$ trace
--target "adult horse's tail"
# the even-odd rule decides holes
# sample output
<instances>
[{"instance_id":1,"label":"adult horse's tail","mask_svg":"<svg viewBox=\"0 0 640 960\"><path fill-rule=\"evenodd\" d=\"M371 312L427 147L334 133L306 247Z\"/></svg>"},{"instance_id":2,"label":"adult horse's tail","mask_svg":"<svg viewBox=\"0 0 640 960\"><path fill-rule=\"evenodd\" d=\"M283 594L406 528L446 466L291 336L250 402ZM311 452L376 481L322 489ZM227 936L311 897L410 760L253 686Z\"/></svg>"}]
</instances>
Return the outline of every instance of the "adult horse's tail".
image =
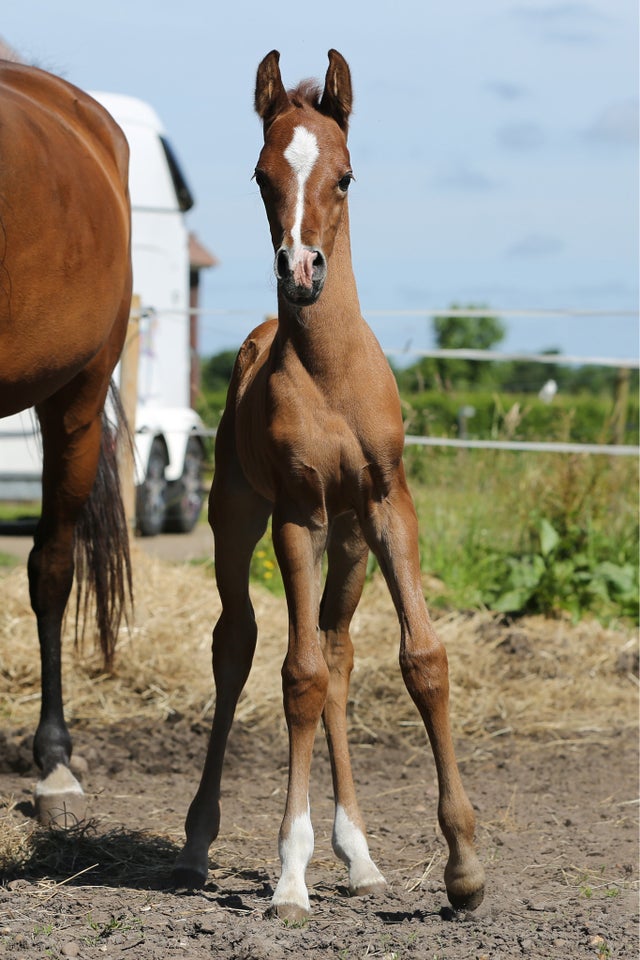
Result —
<instances>
[{"instance_id":1,"label":"adult horse's tail","mask_svg":"<svg viewBox=\"0 0 640 960\"><path fill-rule=\"evenodd\" d=\"M112 382L110 393L111 416L104 410L102 420L102 437L98 470L91 494L76 525L75 538L75 566L77 589L76 620L76 638L83 637L92 599L94 603L99 642L106 668L112 667L118 632L123 618L127 621L133 597L128 525L122 495L118 462L118 450L121 443L133 443L117 389ZM81 632L79 628L81 613L83 621Z\"/></svg>"}]
</instances>

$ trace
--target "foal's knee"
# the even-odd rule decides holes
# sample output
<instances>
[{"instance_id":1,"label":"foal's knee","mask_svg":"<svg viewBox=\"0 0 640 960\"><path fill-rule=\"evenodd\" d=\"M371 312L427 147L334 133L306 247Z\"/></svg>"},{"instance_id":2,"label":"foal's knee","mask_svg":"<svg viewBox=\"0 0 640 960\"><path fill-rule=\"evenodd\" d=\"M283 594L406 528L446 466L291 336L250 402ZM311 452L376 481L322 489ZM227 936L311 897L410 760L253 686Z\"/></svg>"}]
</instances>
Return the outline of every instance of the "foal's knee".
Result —
<instances>
[{"instance_id":1,"label":"foal's knee","mask_svg":"<svg viewBox=\"0 0 640 960\"><path fill-rule=\"evenodd\" d=\"M305 650L302 655L293 655L289 650L282 668L282 678L285 710L288 722L297 725L318 721L326 701L329 679L329 670L318 644L313 650Z\"/></svg>"},{"instance_id":2,"label":"foal's knee","mask_svg":"<svg viewBox=\"0 0 640 960\"><path fill-rule=\"evenodd\" d=\"M348 680L354 665L354 649L348 630L335 630L331 629L322 632L323 654L331 675L337 675Z\"/></svg>"},{"instance_id":3,"label":"foal's knee","mask_svg":"<svg viewBox=\"0 0 640 960\"><path fill-rule=\"evenodd\" d=\"M400 664L403 677L408 690L414 700L419 706L423 704L427 706L439 702L444 698L448 697L449 688L448 671L448 660L445 647L437 638L433 637L428 645L417 647L411 644L404 644L400 654Z\"/></svg>"}]
</instances>

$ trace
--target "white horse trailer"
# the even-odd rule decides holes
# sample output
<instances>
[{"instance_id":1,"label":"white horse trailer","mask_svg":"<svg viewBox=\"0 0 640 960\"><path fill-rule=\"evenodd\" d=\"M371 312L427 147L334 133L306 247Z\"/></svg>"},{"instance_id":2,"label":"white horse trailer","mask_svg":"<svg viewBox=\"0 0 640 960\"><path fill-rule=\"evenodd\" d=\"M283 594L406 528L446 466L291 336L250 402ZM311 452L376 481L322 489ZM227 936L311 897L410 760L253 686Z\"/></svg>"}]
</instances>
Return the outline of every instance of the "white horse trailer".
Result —
<instances>
[{"instance_id":1,"label":"white horse trailer","mask_svg":"<svg viewBox=\"0 0 640 960\"><path fill-rule=\"evenodd\" d=\"M190 341L190 284L189 239L184 215L194 202L157 114L148 104L131 97L107 93L93 93L121 125L130 144L130 190L132 210L132 250L134 293L139 297L141 312L135 436L136 528L143 535L154 535L164 530L187 533L196 524L203 502L202 477L204 425L190 405L191 352ZM41 455L35 414L28 411L0 421L0 500L32 501L40 498Z\"/></svg>"}]
</instances>

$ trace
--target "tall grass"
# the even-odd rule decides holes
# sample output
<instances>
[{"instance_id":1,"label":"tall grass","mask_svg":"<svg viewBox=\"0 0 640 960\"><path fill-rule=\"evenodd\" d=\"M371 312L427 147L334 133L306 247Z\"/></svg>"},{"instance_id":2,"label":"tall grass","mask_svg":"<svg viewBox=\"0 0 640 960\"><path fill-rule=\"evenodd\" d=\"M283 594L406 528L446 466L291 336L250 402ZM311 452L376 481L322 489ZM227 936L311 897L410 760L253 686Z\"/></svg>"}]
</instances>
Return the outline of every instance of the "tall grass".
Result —
<instances>
[{"instance_id":1,"label":"tall grass","mask_svg":"<svg viewBox=\"0 0 640 960\"><path fill-rule=\"evenodd\" d=\"M566 611L576 618L589 613L606 622L618 619L638 620L638 468L633 458L579 455L410 449L404 458L419 517L423 569L442 582L441 596L435 601L460 608L486 607L515 614L539 612L550 615Z\"/></svg>"}]
</instances>

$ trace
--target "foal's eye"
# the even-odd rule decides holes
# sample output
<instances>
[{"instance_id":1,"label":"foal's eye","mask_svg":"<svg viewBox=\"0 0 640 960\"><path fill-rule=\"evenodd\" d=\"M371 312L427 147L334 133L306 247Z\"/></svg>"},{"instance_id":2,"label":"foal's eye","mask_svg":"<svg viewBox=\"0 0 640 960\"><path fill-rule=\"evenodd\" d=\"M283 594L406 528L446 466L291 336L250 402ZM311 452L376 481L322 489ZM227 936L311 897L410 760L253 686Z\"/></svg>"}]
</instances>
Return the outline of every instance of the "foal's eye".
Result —
<instances>
[{"instance_id":1,"label":"foal's eye","mask_svg":"<svg viewBox=\"0 0 640 960\"><path fill-rule=\"evenodd\" d=\"M267 186L267 178L264 172L260 169L256 169L253 176L259 188L262 189Z\"/></svg>"},{"instance_id":2,"label":"foal's eye","mask_svg":"<svg viewBox=\"0 0 640 960\"><path fill-rule=\"evenodd\" d=\"M353 175L350 171L342 177L338 182L338 186L341 191L346 193L352 180L354 179Z\"/></svg>"}]
</instances>

